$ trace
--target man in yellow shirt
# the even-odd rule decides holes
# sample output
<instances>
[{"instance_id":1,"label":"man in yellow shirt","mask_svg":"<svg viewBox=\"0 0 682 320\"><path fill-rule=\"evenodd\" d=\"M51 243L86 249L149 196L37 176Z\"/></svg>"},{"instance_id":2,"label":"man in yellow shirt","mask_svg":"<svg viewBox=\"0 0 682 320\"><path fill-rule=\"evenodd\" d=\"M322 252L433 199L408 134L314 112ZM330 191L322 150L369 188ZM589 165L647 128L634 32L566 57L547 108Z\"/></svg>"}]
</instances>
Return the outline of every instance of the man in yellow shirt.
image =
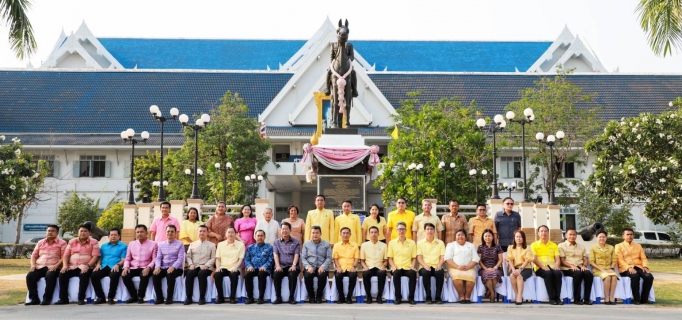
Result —
<instances>
[{"instance_id":1,"label":"man in yellow shirt","mask_svg":"<svg viewBox=\"0 0 682 320\"><path fill-rule=\"evenodd\" d=\"M633 298L633 303L637 305L651 303L648 299L653 283L654 278L648 267L648 260L641 245L633 242L634 236L634 231L627 227L623 232L623 236L624 242L617 244L614 249L616 256L620 273L624 277L629 277L631 280L631 287ZM642 290L640 295L640 279L643 280Z\"/></svg>"},{"instance_id":2,"label":"man in yellow shirt","mask_svg":"<svg viewBox=\"0 0 682 320\"><path fill-rule=\"evenodd\" d=\"M308 211L305 224L307 226L306 231L305 239L312 239L312 226L319 226L321 230L322 239L330 243L335 243L332 241L336 238L334 231L334 215L332 211L324 208L326 201L325 195L316 195L315 201L316 209Z\"/></svg>"},{"instance_id":3,"label":"man in yellow shirt","mask_svg":"<svg viewBox=\"0 0 682 320\"><path fill-rule=\"evenodd\" d=\"M224 303L223 277L230 277L230 304L237 304L236 295L238 280L240 275L239 271L245 256L245 248L244 243L240 241L236 241L236 231L233 226L229 226L226 231L226 240L219 243L216 250L216 263L217 269L214 275L218 297L214 303L219 304Z\"/></svg>"},{"instance_id":4,"label":"man in yellow shirt","mask_svg":"<svg viewBox=\"0 0 682 320\"><path fill-rule=\"evenodd\" d=\"M372 225L369 230L370 241L364 242L361 247L360 252L360 257L363 270L363 283L365 288L366 298L365 303L370 304L372 303L371 289L371 277L376 275L378 282L377 303L382 304L383 302L382 297L386 279L387 245L379 240L380 231L378 227Z\"/></svg>"},{"instance_id":5,"label":"man in yellow shirt","mask_svg":"<svg viewBox=\"0 0 682 320\"><path fill-rule=\"evenodd\" d=\"M406 210L406 198L400 197L396 202L397 209L393 211L388 214L387 223L387 233L386 237L387 241L393 240L398 238L397 225L398 223L402 222L407 226L407 230L406 239L412 239L412 227L415 216L415 213L409 210Z\"/></svg>"},{"instance_id":6,"label":"man in yellow shirt","mask_svg":"<svg viewBox=\"0 0 682 320\"><path fill-rule=\"evenodd\" d=\"M340 233L341 241L335 244L332 252L332 256L334 260L335 268L335 279L338 295L338 300L336 303L341 304L343 303L352 304L352 300L353 294L357 280L357 272L356 267L359 257L359 251L357 243L348 241L351 237L351 230L347 227L342 227ZM344 291L343 278L348 277L349 281L347 297L344 297Z\"/></svg>"},{"instance_id":7,"label":"man in yellow shirt","mask_svg":"<svg viewBox=\"0 0 682 320\"><path fill-rule=\"evenodd\" d=\"M356 244L361 245L362 236L362 231L361 227L360 218L355 214L351 213L352 206L352 202L349 200L345 200L342 204L342 214L335 218L335 230L340 230L345 227L351 229L351 236L349 241ZM340 232L337 237L335 242L342 242L342 236Z\"/></svg>"},{"instance_id":8,"label":"man in yellow shirt","mask_svg":"<svg viewBox=\"0 0 682 320\"><path fill-rule=\"evenodd\" d=\"M440 219L435 215L431 213L432 207L432 203L428 200L422 200L422 208L423 212L414 218L412 229L412 239L417 242L425 238L426 236L425 231L424 233L426 223L429 223L435 226L437 232L434 237L438 240L438 234L440 234L444 229Z\"/></svg>"},{"instance_id":9,"label":"man in yellow shirt","mask_svg":"<svg viewBox=\"0 0 682 320\"><path fill-rule=\"evenodd\" d=\"M572 277L573 281L573 293L574 303L578 305L586 304L587 305L592 305L591 296L592 287L594 275L588 269L589 262L588 253L585 247L576 242L577 234L575 229L568 228L565 234L566 241L558 245L562 267L562 273L567 277ZM581 301L581 287L585 287L584 288Z\"/></svg>"},{"instance_id":10,"label":"man in yellow shirt","mask_svg":"<svg viewBox=\"0 0 682 320\"><path fill-rule=\"evenodd\" d=\"M537 230L539 239L531 244L531 249L535 257L534 262L534 268L537 276L543 278L545 282L545 286L548 294L550 305L563 305L562 299L560 298L562 282L562 273L560 270L560 254L558 246L553 242L549 240L549 229L546 225L542 225Z\"/></svg>"},{"instance_id":11,"label":"man in yellow shirt","mask_svg":"<svg viewBox=\"0 0 682 320\"><path fill-rule=\"evenodd\" d=\"M488 218L486 205L482 204L478 204L476 207L477 216L469 219L469 240L473 243L475 248L478 248L483 242L481 238L484 230L488 229L492 230L495 241L497 244L497 230L493 219L489 217Z\"/></svg>"},{"instance_id":12,"label":"man in yellow shirt","mask_svg":"<svg viewBox=\"0 0 682 320\"><path fill-rule=\"evenodd\" d=\"M416 272L415 267L417 252L416 242L406 237L408 229L406 223L401 221L396 224L396 230L399 237L391 241L388 246L387 255L391 268L393 281L395 290L395 304L401 304L402 301L401 280L402 275L408 277L409 285L408 300L411 305L415 305L414 295L416 288Z\"/></svg>"},{"instance_id":13,"label":"man in yellow shirt","mask_svg":"<svg viewBox=\"0 0 682 320\"><path fill-rule=\"evenodd\" d=\"M444 271L443 267L445 251L445 246L443 242L435 237L436 232L435 225L429 222L425 224L425 239L418 241L417 246L417 260L421 268L419 272L422 278L424 288L426 293L425 301L428 305L433 303L431 288L431 277L435 277L436 284L435 301L438 304L444 304L441 298L444 281Z\"/></svg>"}]
</instances>

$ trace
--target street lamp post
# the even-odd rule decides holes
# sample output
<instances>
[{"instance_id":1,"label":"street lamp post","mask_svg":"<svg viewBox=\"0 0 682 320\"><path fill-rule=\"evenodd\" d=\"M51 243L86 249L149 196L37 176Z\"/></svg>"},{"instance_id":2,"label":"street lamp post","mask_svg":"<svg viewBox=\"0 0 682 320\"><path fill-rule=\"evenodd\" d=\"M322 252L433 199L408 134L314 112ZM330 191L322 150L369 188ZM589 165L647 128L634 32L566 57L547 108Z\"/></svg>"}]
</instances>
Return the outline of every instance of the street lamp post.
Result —
<instances>
[{"instance_id":1,"label":"street lamp post","mask_svg":"<svg viewBox=\"0 0 682 320\"><path fill-rule=\"evenodd\" d=\"M127 204L132 204L132 205L136 204L134 197L133 182L134 184L134 150L135 144L142 142L146 143L147 139L149 138L149 134L147 131L143 131L140 135L142 139L134 139L135 133L133 129L129 128L128 130L122 131L120 135L124 142L124 143L130 143L132 147L130 173L130 186L129 199Z\"/></svg>"},{"instance_id":2,"label":"street lamp post","mask_svg":"<svg viewBox=\"0 0 682 320\"><path fill-rule=\"evenodd\" d=\"M256 193L257 189L256 188L257 184L258 184L263 180L263 176L261 175L256 175L255 173L250 175L245 176L245 181L248 182L246 183L251 182L252 186L252 196L250 201L247 200L248 203L251 203L255 201Z\"/></svg>"},{"instance_id":3,"label":"street lamp post","mask_svg":"<svg viewBox=\"0 0 682 320\"><path fill-rule=\"evenodd\" d=\"M160 187L159 192L164 192L163 190L164 187L168 186L168 182L164 180L162 184L161 181L153 181L152 184L153 187L158 187L159 189ZM165 199L165 195L161 195L160 194L159 199ZM161 201L166 201L164 200L158 200Z\"/></svg>"},{"instance_id":4,"label":"street lamp post","mask_svg":"<svg viewBox=\"0 0 682 320\"><path fill-rule=\"evenodd\" d=\"M160 181L164 181L163 172L164 148L163 149L164 135L164 124L166 120L172 119L176 119L180 111L176 108L173 108L170 110L171 118L164 117L161 112L158 106L154 105L150 106L150 111L154 119L160 122L161 125L160 128ZM165 184L159 184L159 195L157 201L161 202L165 201L165 194L164 190Z\"/></svg>"},{"instance_id":5,"label":"street lamp post","mask_svg":"<svg viewBox=\"0 0 682 320\"><path fill-rule=\"evenodd\" d=\"M477 204L479 202L479 198L478 194L479 194L478 182L479 176L486 176L487 174L487 170L481 170L480 173L475 169L471 169L469 172L470 176L475 178L476 201Z\"/></svg>"},{"instance_id":6,"label":"street lamp post","mask_svg":"<svg viewBox=\"0 0 682 320\"><path fill-rule=\"evenodd\" d=\"M492 122L486 131L486 123L485 119L479 118L476 123L477 127L482 131L494 134L493 135L493 189L492 194L490 199L500 199L498 191L497 181L496 166L496 159L497 155L496 148L496 133L503 130L506 126L506 122L501 114L499 114L494 116L494 126Z\"/></svg>"},{"instance_id":7,"label":"street lamp post","mask_svg":"<svg viewBox=\"0 0 682 320\"><path fill-rule=\"evenodd\" d=\"M550 162L549 166L550 172L549 176L550 180L550 186L549 203L553 205L557 204L555 196L555 180L553 175L554 173L554 162L553 151L556 139L562 140L565 136L565 133L563 131L559 131L554 135L550 135L545 138L544 133L540 132L536 133L536 138L539 143L544 143L549 147L550 151Z\"/></svg>"},{"instance_id":8,"label":"street lamp post","mask_svg":"<svg viewBox=\"0 0 682 320\"><path fill-rule=\"evenodd\" d=\"M441 161L438 166L438 168L442 170L443 174L444 184L444 200L443 198L444 203L447 203L449 199L448 200L447 193L447 174L448 166L447 168L445 162ZM455 168L455 164L456 163L452 162L449 165L449 169L453 170L454 172Z\"/></svg>"},{"instance_id":9,"label":"street lamp post","mask_svg":"<svg viewBox=\"0 0 682 320\"><path fill-rule=\"evenodd\" d=\"M223 175L223 191L222 200L226 202L226 190L227 184L226 186L227 180L227 176L228 172L232 169L232 164L229 162L227 162L224 167L219 163L215 163L214 165L217 170L222 171Z\"/></svg>"},{"instance_id":10,"label":"street lamp post","mask_svg":"<svg viewBox=\"0 0 682 320\"><path fill-rule=\"evenodd\" d=\"M510 184L506 182L503 183L503 188L504 190L509 192L509 197L511 197L511 193L517 188L517 186L515 182L513 182Z\"/></svg>"},{"instance_id":11,"label":"street lamp post","mask_svg":"<svg viewBox=\"0 0 682 320\"><path fill-rule=\"evenodd\" d=\"M414 181L415 199L415 212L418 212L420 208L419 207L418 183L418 171L422 169L424 167L423 164L419 163L420 164L411 163L408 167L408 169L413 171L415 175Z\"/></svg>"},{"instance_id":12,"label":"street lamp post","mask_svg":"<svg viewBox=\"0 0 682 320\"><path fill-rule=\"evenodd\" d=\"M521 124L522 128L522 147L523 175L523 198L522 202L526 203L530 202L528 195L526 164L526 159L525 136L525 125L533 122L535 118L532 108L527 108L523 110L525 118L514 120L516 114L512 111L507 112L506 117L511 122L515 122Z\"/></svg>"},{"instance_id":13,"label":"street lamp post","mask_svg":"<svg viewBox=\"0 0 682 320\"><path fill-rule=\"evenodd\" d=\"M203 114L200 118L196 120L195 124L193 125L188 124L189 118L185 113L179 116L179 120L183 126L188 127L194 130L195 136L195 145L194 166L193 189L190 199L200 199L199 195L198 186L198 177L197 173L198 165L198 141L199 131L210 124L210 116L207 114Z\"/></svg>"}]
</instances>

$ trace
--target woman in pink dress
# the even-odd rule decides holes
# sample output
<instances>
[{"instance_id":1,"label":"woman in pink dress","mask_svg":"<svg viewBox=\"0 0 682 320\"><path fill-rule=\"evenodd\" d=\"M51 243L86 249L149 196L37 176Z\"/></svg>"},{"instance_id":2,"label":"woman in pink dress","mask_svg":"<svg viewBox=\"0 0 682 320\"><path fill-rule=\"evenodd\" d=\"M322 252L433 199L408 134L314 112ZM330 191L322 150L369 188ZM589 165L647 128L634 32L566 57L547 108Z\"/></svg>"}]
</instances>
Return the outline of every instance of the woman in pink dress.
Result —
<instances>
[{"instance_id":1,"label":"woman in pink dress","mask_svg":"<svg viewBox=\"0 0 682 320\"><path fill-rule=\"evenodd\" d=\"M241 209L242 217L237 219L234 223L235 230L237 231L236 239L243 242L244 242L246 248L255 242L253 236L255 228L257 223L257 219L252 216L252 209L250 205L244 205Z\"/></svg>"}]
</instances>

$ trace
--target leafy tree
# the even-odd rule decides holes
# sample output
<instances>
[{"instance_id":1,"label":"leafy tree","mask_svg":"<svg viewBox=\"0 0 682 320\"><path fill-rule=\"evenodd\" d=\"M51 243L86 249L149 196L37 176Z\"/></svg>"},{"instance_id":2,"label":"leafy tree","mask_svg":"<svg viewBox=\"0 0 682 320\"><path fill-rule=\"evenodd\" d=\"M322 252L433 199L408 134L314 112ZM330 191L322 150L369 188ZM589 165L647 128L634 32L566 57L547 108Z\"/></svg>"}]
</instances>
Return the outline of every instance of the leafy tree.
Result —
<instances>
[{"instance_id":1,"label":"leafy tree","mask_svg":"<svg viewBox=\"0 0 682 320\"><path fill-rule=\"evenodd\" d=\"M2 22L6 23L9 27L9 40L11 48L19 59L23 59L27 58L37 50L37 43L34 37L32 26L27 16L27 12L31 4L29 0L0 0L0 17L2 17Z\"/></svg>"},{"instance_id":2,"label":"leafy tree","mask_svg":"<svg viewBox=\"0 0 682 320\"><path fill-rule=\"evenodd\" d=\"M417 92L409 93L411 98L401 102L403 107L397 110L398 114L394 118L396 123L400 123L398 138L391 141L388 146L388 156L383 159L383 173L375 182L375 186L382 188L382 199L387 204L401 196L407 198L409 202L414 202L417 195L420 199L429 198L437 198L444 202L444 175L446 175L448 198L454 198L463 203L475 203L475 181L469 175L469 170L473 168L480 170L486 169L491 172L491 145L486 143L486 135L477 129L475 123L480 114L475 102L465 106L455 98L443 98L437 102L420 104ZM489 187L487 182L479 180L479 199L483 199ZM448 169L451 162L455 163L455 170L442 170L437 167L442 160ZM423 164L424 168L416 171L408 168L410 163ZM420 203L414 208L420 211Z\"/></svg>"},{"instance_id":3,"label":"leafy tree","mask_svg":"<svg viewBox=\"0 0 682 320\"><path fill-rule=\"evenodd\" d=\"M124 209L124 202L112 202L108 208L103 211L97 222L97 226L103 230L107 231L113 228L117 228L122 229L123 225Z\"/></svg>"},{"instance_id":4,"label":"leafy tree","mask_svg":"<svg viewBox=\"0 0 682 320\"><path fill-rule=\"evenodd\" d=\"M138 201L142 199L146 193L152 199L157 199L159 190L158 188L152 186L152 183L159 180L160 174L160 152L156 151L152 152L148 150L145 157L142 157L135 160L134 175L135 179L135 183L134 187L139 190L136 200ZM168 154L170 155L170 150L168 150Z\"/></svg>"},{"instance_id":5,"label":"leafy tree","mask_svg":"<svg viewBox=\"0 0 682 320\"><path fill-rule=\"evenodd\" d=\"M600 196L607 197L615 204L631 201L645 201L645 215L656 224L664 224L682 221L682 172L679 165L682 160L682 144L679 139L682 134L682 107L679 97L675 103L677 109L657 115L643 113L638 116L609 122L603 133L588 142L585 147L587 152L594 155L594 170L589 178L589 182Z\"/></svg>"},{"instance_id":6,"label":"leafy tree","mask_svg":"<svg viewBox=\"0 0 682 320\"><path fill-rule=\"evenodd\" d=\"M678 0L641 0L636 10L639 14L639 18L641 27L646 34L650 47L655 54L665 56L672 53L672 48L678 49L682 48L682 1Z\"/></svg>"},{"instance_id":7,"label":"leafy tree","mask_svg":"<svg viewBox=\"0 0 682 320\"><path fill-rule=\"evenodd\" d=\"M576 194L577 199L576 208L580 214L577 217L580 226L587 226L600 221L606 228L610 235L621 235L624 228L635 226L632 220L631 207L630 203L624 203L618 208L611 203L610 199L599 196L595 192L590 186L581 184L578 188Z\"/></svg>"},{"instance_id":8,"label":"leafy tree","mask_svg":"<svg viewBox=\"0 0 682 320\"><path fill-rule=\"evenodd\" d=\"M526 151L529 164L528 189L529 195L536 191L549 193L551 189L551 182L555 182L555 191L559 202L562 194L567 195L572 194L571 187L577 186L577 180L559 179L563 174L563 170L565 162L573 162L576 167L584 166L587 161L587 155L580 150L588 137L592 137L602 129L603 123L598 114L600 107L591 106L590 102L597 94L584 94L581 88L570 82L570 75L573 70L563 70L561 66L553 78L544 77L535 82L535 87L525 89L520 91L521 99L510 103L504 110L512 111L519 117L523 117L523 110L529 108L533 109L536 118L532 124L526 126ZM557 140L554 146L553 161L550 160L550 151L547 145L538 143L535 138L535 132L543 132L546 136L553 135L559 131L564 131L566 137L562 140ZM520 147L522 129L520 125L507 123L507 141L509 145ZM554 168L550 177L550 166L553 162Z\"/></svg>"},{"instance_id":9,"label":"leafy tree","mask_svg":"<svg viewBox=\"0 0 682 320\"><path fill-rule=\"evenodd\" d=\"M101 211L99 207L100 199L96 201L84 194L80 196L74 191L65 200L60 206L57 219L62 235L68 233L72 235L77 235L79 225L80 225L87 221L97 222Z\"/></svg>"}]
</instances>

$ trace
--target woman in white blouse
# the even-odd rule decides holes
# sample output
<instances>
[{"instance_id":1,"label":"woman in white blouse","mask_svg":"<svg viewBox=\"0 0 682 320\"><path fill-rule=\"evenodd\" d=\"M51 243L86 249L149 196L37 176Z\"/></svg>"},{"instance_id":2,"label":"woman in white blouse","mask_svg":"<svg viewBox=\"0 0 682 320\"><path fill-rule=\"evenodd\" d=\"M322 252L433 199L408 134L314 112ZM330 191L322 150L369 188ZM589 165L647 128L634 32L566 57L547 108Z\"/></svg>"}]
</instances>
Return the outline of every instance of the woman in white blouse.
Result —
<instances>
[{"instance_id":1,"label":"woman in white blouse","mask_svg":"<svg viewBox=\"0 0 682 320\"><path fill-rule=\"evenodd\" d=\"M475 267L478 263L480 258L473 244L466 241L467 232L463 229L458 229L455 235L455 242L449 243L446 248L445 256L445 260L448 266L448 271L458 294L460 298L460 303L467 304L472 302L469 299L474 287L476 278Z\"/></svg>"}]
</instances>

